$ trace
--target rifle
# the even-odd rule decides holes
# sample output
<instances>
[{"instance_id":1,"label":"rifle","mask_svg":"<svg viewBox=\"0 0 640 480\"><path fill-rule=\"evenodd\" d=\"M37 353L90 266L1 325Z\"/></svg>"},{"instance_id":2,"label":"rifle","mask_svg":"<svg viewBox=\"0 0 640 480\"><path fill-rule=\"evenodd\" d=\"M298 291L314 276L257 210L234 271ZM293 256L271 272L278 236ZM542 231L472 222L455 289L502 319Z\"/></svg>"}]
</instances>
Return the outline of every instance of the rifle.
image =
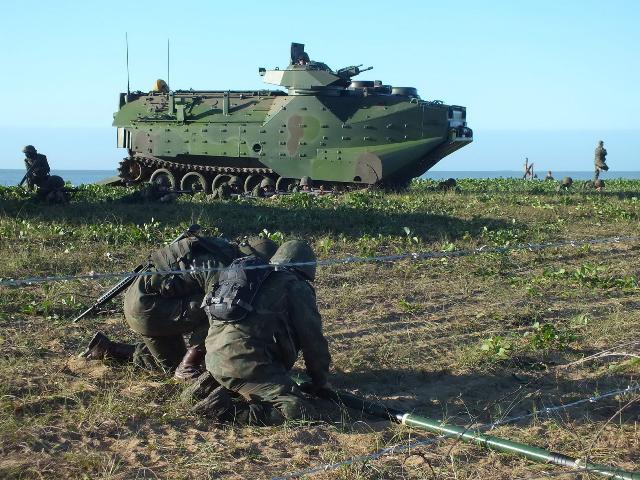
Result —
<instances>
[{"instance_id":1,"label":"rifle","mask_svg":"<svg viewBox=\"0 0 640 480\"><path fill-rule=\"evenodd\" d=\"M72 321L76 323L87 315L94 313L108 301L114 298L129 287L134 282L137 277L137 273L141 272L147 269L149 265L148 261L147 263L138 265L132 272L130 276L129 274L97 299L92 306L83 312ZM171 242L171 245L181 240L190 236L195 236L200 229L199 224L194 224L189 227Z\"/></svg>"},{"instance_id":2,"label":"rifle","mask_svg":"<svg viewBox=\"0 0 640 480\"><path fill-rule=\"evenodd\" d=\"M30 175L35 168L37 164L34 162L35 163L31 165L18 185L19 187L23 185Z\"/></svg>"}]
</instances>

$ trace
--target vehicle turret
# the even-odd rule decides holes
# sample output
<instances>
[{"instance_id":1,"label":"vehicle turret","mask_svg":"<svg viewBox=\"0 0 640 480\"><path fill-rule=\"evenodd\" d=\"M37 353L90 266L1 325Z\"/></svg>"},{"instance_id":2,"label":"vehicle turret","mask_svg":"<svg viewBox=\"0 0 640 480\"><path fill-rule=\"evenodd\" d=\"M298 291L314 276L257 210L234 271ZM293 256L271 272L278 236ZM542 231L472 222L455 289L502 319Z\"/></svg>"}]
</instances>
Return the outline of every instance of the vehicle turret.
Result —
<instances>
[{"instance_id":1,"label":"vehicle turret","mask_svg":"<svg viewBox=\"0 0 640 480\"><path fill-rule=\"evenodd\" d=\"M290 95L297 95L304 94L311 95L315 94L322 95L339 95L341 90L349 86L351 78L365 71L371 70L373 67L361 69L362 65L352 66L333 71L324 63L310 60L308 55L304 50L304 44L293 43L291 47L291 60L289 66L283 70L278 69L268 70L260 67L259 72L264 78L265 83L277 85L287 88Z\"/></svg>"}]
</instances>

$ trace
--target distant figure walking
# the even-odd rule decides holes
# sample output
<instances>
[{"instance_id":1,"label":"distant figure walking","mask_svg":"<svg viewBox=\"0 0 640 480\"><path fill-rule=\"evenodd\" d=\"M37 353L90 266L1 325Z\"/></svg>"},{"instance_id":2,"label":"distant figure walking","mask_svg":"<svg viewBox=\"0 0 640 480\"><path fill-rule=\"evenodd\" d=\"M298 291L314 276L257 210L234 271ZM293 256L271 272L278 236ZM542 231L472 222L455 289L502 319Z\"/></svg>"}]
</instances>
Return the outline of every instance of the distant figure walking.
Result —
<instances>
[{"instance_id":1,"label":"distant figure walking","mask_svg":"<svg viewBox=\"0 0 640 480\"><path fill-rule=\"evenodd\" d=\"M594 165L595 169L594 178L594 182L598 180L600 175L601 171L608 171L609 167L606 165L606 161L607 151L604 147L604 141L600 140L595 150Z\"/></svg>"},{"instance_id":2,"label":"distant figure walking","mask_svg":"<svg viewBox=\"0 0 640 480\"><path fill-rule=\"evenodd\" d=\"M554 181L554 176L553 178L552 172L553 171L549 170L546 175L545 177L545 181Z\"/></svg>"},{"instance_id":3,"label":"distant figure walking","mask_svg":"<svg viewBox=\"0 0 640 480\"><path fill-rule=\"evenodd\" d=\"M523 180L524 179L533 179L534 177L533 167L534 165L533 163L529 164L528 160L528 156L525 159Z\"/></svg>"}]
</instances>

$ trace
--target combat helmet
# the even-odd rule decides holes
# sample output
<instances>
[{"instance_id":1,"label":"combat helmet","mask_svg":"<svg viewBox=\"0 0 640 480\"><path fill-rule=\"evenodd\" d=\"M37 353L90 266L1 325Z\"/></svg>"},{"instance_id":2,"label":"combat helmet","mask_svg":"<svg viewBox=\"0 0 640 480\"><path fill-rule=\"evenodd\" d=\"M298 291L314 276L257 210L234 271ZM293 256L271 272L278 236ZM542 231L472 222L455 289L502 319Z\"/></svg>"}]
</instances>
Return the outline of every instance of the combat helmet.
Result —
<instances>
[{"instance_id":1,"label":"combat helmet","mask_svg":"<svg viewBox=\"0 0 640 480\"><path fill-rule=\"evenodd\" d=\"M23 153L28 154L33 154L37 153L36 148L32 145L26 145L22 150Z\"/></svg>"},{"instance_id":2,"label":"combat helmet","mask_svg":"<svg viewBox=\"0 0 640 480\"><path fill-rule=\"evenodd\" d=\"M300 179L299 186L307 186L311 187L312 186L312 182L310 177L309 176L305 176Z\"/></svg>"},{"instance_id":3,"label":"combat helmet","mask_svg":"<svg viewBox=\"0 0 640 480\"><path fill-rule=\"evenodd\" d=\"M278 249L277 243L269 239L256 236L245 238L238 246L238 248L241 253L245 255L254 255L265 260L269 260L274 255Z\"/></svg>"},{"instance_id":4,"label":"combat helmet","mask_svg":"<svg viewBox=\"0 0 640 480\"><path fill-rule=\"evenodd\" d=\"M564 177L561 181L561 185L565 187L569 187L573 184L573 180L572 178L567 176L568 177Z\"/></svg>"},{"instance_id":5,"label":"combat helmet","mask_svg":"<svg viewBox=\"0 0 640 480\"><path fill-rule=\"evenodd\" d=\"M309 262L311 264L289 267L301 273L306 278L311 281L315 281L316 269L316 256L313 250L307 242L300 240L292 240L286 242L281 245L271 259L270 263L276 265L284 265L294 263L305 263Z\"/></svg>"},{"instance_id":6,"label":"combat helmet","mask_svg":"<svg viewBox=\"0 0 640 480\"><path fill-rule=\"evenodd\" d=\"M274 187L275 189L275 183L273 179L269 177L265 177L261 182L259 186L261 188L270 187Z\"/></svg>"}]
</instances>

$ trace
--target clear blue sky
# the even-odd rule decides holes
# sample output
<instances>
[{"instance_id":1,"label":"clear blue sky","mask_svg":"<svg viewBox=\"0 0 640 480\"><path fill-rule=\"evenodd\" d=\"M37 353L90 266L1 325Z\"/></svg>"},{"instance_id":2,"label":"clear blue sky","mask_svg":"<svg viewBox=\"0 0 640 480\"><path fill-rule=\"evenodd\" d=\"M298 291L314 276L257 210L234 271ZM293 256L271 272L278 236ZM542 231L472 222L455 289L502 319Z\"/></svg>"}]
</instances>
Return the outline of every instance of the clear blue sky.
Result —
<instances>
[{"instance_id":1,"label":"clear blue sky","mask_svg":"<svg viewBox=\"0 0 640 480\"><path fill-rule=\"evenodd\" d=\"M640 110L640 62L638 57L640 2L634 1L463 1L351 2L327 0L318 2L259 2L165 1L51 2L22 0L0 6L0 58L3 113L0 117L0 168L21 168L20 144L33 143L63 168L112 168L125 151L115 149L115 135L110 126L119 91L126 89L124 33L129 32L131 89L149 90L155 78L166 78L166 40L171 39L171 88L220 89L263 88L257 67L286 66L290 41L304 42L311 57L336 68L359 63L376 67L362 78L380 79L396 86L416 86L422 97L468 106L468 122L476 133L475 144L442 161L440 169L517 169L525 155L545 168L590 170L593 150L600 136L606 141L612 169L640 170L640 125L635 114ZM80 166L76 161L78 149L92 148Z\"/></svg>"}]
</instances>

